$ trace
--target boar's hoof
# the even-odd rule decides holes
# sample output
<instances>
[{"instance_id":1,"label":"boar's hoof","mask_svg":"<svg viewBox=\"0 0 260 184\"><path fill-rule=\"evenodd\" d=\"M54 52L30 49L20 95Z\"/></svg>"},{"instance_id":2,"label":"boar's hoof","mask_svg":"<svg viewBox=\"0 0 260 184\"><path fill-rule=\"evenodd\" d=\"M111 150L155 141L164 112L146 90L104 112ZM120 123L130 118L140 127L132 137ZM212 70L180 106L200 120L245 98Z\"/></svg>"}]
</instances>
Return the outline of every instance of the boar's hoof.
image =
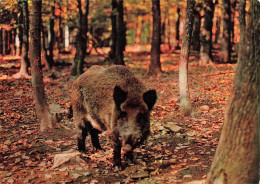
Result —
<instances>
[{"instance_id":1,"label":"boar's hoof","mask_svg":"<svg viewBox=\"0 0 260 184\"><path fill-rule=\"evenodd\" d=\"M93 147L92 152L94 153L100 150L101 151L105 151L103 148L99 147Z\"/></svg>"},{"instance_id":2,"label":"boar's hoof","mask_svg":"<svg viewBox=\"0 0 260 184\"><path fill-rule=\"evenodd\" d=\"M134 164L134 160L133 153L134 152L130 151L126 153L125 156L126 160L129 165L133 165Z\"/></svg>"},{"instance_id":3,"label":"boar's hoof","mask_svg":"<svg viewBox=\"0 0 260 184\"><path fill-rule=\"evenodd\" d=\"M85 141L84 141L80 139L78 139L78 151L85 153L86 153L86 150Z\"/></svg>"}]
</instances>

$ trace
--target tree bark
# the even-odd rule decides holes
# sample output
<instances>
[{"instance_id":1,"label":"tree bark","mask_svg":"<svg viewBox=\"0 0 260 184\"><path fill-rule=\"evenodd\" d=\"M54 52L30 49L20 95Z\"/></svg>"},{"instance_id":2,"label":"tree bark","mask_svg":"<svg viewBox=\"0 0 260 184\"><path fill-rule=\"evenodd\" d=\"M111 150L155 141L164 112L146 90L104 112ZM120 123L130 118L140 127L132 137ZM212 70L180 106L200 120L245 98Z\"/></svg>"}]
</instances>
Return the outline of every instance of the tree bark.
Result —
<instances>
[{"instance_id":1,"label":"tree bark","mask_svg":"<svg viewBox=\"0 0 260 184\"><path fill-rule=\"evenodd\" d=\"M192 32L194 16L194 7L195 1L193 0L187 0L186 15L185 21L185 25L182 42L179 64L179 80L180 100L180 111L182 115L186 116L190 116L192 111L192 108L190 98L189 86L188 81L188 64L190 51L190 47Z\"/></svg>"},{"instance_id":2,"label":"tree bark","mask_svg":"<svg viewBox=\"0 0 260 184\"><path fill-rule=\"evenodd\" d=\"M246 0L239 0L239 20L240 34L239 49L238 53L242 53L246 48L245 49L246 45L246 35L245 37L246 31L246 23L245 14ZM240 62L241 58L241 54L238 54L238 62Z\"/></svg>"},{"instance_id":3,"label":"tree bark","mask_svg":"<svg viewBox=\"0 0 260 184\"><path fill-rule=\"evenodd\" d=\"M222 0L222 13L223 15L222 20L223 30L221 48L221 55L220 62L225 63L230 62L231 60L231 51L232 47L231 42L231 9L230 0Z\"/></svg>"},{"instance_id":4,"label":"tree bark","mask_svg":"<svg viewBox=\"0 0 260 184\"><path fill-rule=\"evenodd\" d=\"M4 29L0 28L0 54L3 54L3 30Z\"/></svg>"},{"instance_id":5,"label":"tree bark","mask_svg":"<svg viewBox=\"0 0 260 184\"><path fill-rule=\"evenodd\" d=\"M180 29L179 31L180 23L180 8L178 5L177 10L177 15L178 15L176 23L176 44L175 49L180 49L180 44L179 46L180 40Z\"/></svg>"},{"instance_id":6,"label":"tree bark","mask_svg":"<svg viewBox=\"0 0 260 184\"><path fill-rule=\"evenodd\" d=\"M212 32L213 22L214 10L215 6L214 5L213 0L207 0L205 1L206 5L204 9L204 22L202 30L201 39L200 58L200 60L199 65L204 65L208 64L212 62Z\"/></svg>"},{"instance_id":7,"label":"tree bark","mask_svg":"<svg viewBox=\"0 0 260 184\"><path fill-rule=\"evenodd\" d=\"M84 14L82 11L81 4L81 0L77 0L78 4L78 11L79 9L78 16L78 21L77 25L78 27L78 31L76 39L76 52L72 68L71 73L72 76L76 76L82 74L83 72L83 68L84 60L86 53L87 36L88 26L88 22L87 18L89 9L89 0L86 0L85 5Z\"/></svg>"},{"instance_id":8,"label":"tree bark","mask_svg":"<svg viewBox=\"0 0 260 184\"><path fill-rule=\"evenodd\" d=\"M28 2L23 0L22 3L22 10L23 22L22 40L22 54L20 70L17 74L13 75L14 78L22 78L20 77L30 78L29 74L28 73L28 69L30 65L29 56L28 58L29 52L29 15L28 6Z\"/></svg>"},{"instance_id":9,"label":"tree bark","mask_svg":"<svg viewBox=\"0 0 260 184\"><path fill-rule=\"evenodd\" d=\"M111 50L109 54L109 58L112 60L114 60L115 59L116 51L117 34L116 26L117 28L116 20L117 6L117 2L116 0L112 0L112 5L111 3L112 7L111 20L112 29L111 36L112 43L111 46Z\"/></svg>"},{"instance_id":10,"label":"tree bark","mask_svg":"<svg viewBox=\"0 0 260 184\"><path fill-rule=\"evenodd\" d=\"M149 74L154 75L161 73L160 53L161 35L161 25L160 6L160 0L152 0L152 4L153 20L153 31L152 35L151 52L151 58L149 68Z\"/></svg>"},{"instance_id":11,"label":"tree bark","mask_svg":"<svg viewBox=\"0 0 260 184\"><path fill-rule=\"evenodd\" d=\"M32 0L31 14L30 29L30 46L31 50L30 54L32 71L32 79L33 95L35 103L37 116L39 121L40 121L40 130L43 131L49 128L51 129L53 126L53 117L51 113L50 112L44 90L44 85L42 72L41 65L41 31L41 1L37 0Z\"/></svg>"},{"instance_id":12,"label":"tree bark","mask_svg":"<svg viewBox=\"0 0 260 184\"><path fill-rule=\"evenodd\" d=\"M221 17L219 16L217 16L216 21L216 27L215 38L214 42L217 43L218 43L220 34L220 29L221 21Z\"/></svg>"},{"instance_id":13,"label":"tree bark","mask_svg":"<svg viewBox=\"0 0 260 184\"><path fill-rule=\"evenodd\" d=\"M235 32L234 33L235 29L234 31L235 23L235 17L237 2L237 0L231 0L231 48L233 44L234 46L234 42Z\"/></svg>"},{"instance_id":14,"label":"tree bark","mask_svg":"<svg viewBox=\"0 0 260 184\"><path fill-rule=\"evenodd\" d=\"M116 53L115 60L115 64L120 65L125 65L123 58L124 58L124 54L123 52L125 49L126 40L125 39L125 29L123 5L123 0L117 0L117 6L116 23L117 37L116 46L116 50L115 55Z\"/></svg>"},{"instance_id":15,"label":"tree bark","mask_svg":"<svg viewBox=\"0 0 260 184\"><path fill-rule=\"evenodd\" d=\"M192 49L195 51L200 51L200 35L201 29L200 31L201 23L201 17L200 12L202 8L202 4L200 3L196 3L194 11L194 24L193 28L192 43Z\"/></svg>"},{"instance_id":16,"label":"tree bark","mask_svg":"<svg viewBox=\"0 0 260 184\"><path fill-rule=\"evenodd\" d=\"M45 53L46 65L46 69L51 70L54 64L53 53L54 43L54 39L55 35L54 28L55 10L55 4L52 4L51 9L51 13L52 13L50 21L48 25L48 33L47 46L47 50L43 53Z\"/></svg>"},{"instance_id":17,"label":"tree bark","mask_svg":"<svg viewBox=\"0 0 260 184\"><path fill-rule=\"evenodd\" d=\"M244 51L239 53L241 59L237 66L237 70L234 81L233 91L230 98L225 120L218 147L210 170L207 179L207 184L220 183L259 183L259 177L259 116L257 117L259 114L260 107L259 98L259 86L257 86L257 81L259 84L260 58L260 50L259 46L260 42L260 5L258 1L252 0L251 3L251 13L249 16L249 24L247 30L247 36L246 43L247 47L243 47Z\"/></svg>"},{"instance_id":18,"label":"tree bark","mask_svg":"<svg viewBox=\"0 0 260 184\"><path fill-rule=\"evenodd\" d=\"M136 29L135 44L136 44L140 45L141 43L142 25L143 27L143 17L142 15L138 15L136 21Z\"/></svg>"},{"instance_id":19,"label":"tree bark","mask_svg":"<svg viewBox=\"0 0 260 184\"><path fill-rule=\"evenodd\" d=\"M19 23L18 29L19 43L20 41L19 46L19 55L22 55L22 51L23 39L23 19L24 15L23 14L22 2L23 1L19 0L18 5L19 10L18 19L18 25Z\"/></svg>"}]
</instances>

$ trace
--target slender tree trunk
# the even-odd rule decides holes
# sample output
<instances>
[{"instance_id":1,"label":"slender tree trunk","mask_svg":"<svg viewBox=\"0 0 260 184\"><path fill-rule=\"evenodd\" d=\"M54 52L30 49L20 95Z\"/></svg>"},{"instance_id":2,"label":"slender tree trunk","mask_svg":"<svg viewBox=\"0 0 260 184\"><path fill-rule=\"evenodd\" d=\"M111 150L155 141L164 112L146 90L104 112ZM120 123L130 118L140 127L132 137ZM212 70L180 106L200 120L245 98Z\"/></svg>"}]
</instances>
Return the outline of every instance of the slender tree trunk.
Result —
<instances>
[{"instance_id":1,"label":"slender tree trunk","mask_svg":"<svg viewBox=\"0 0 260 184\"><path fill-rule=\"evenodd\" d=\"M216 27L215 38L214 42L217 43L218 43L220 34L220 29L221 21L221 17L219 16L217 16L216 21Z\"/></svg>"},{"instance_id":2,"label":"slender tree trunk","mask_svg":"<svg viewBox=\"0 0 260 184\"><path fill-rule=\"evenodd\" d=\"M246 43L247 47L243 47L243 52L239 52L241 61L238 63L236 75L234 81L233 91L230 97L229 103L223 129L214 159L209 173L207 179L207 184L220 183L238 183L242 184L249 183L258 183L259 181L259 119L257 119L257 114L259 115L260 106L259 99L259 86L257 86L257 80L259 83L260 59L260 3L255 0L251 0L251 11L247 33Z\"/></svg>"},{"instance_id":3,"label":"slender tree trunk","mask_svg":"<svg viewBox=\"0 0 260 184\"><path fill-rule=\"evenodd\" d=\"M15 78L22 78L20 77L30 78L29 74L28 73L28 69L30 65L29 56L28 58L29 52L29 19L28 2L26 1L22 1L22 8L23 24L23 28L22 35L23 33L22 40L22 53L21 64L20 71L16 74L12 76Z\"/></svg>"},{"instance_id":4,"label":"slender tree trunk","mask_svg":"<svg viewBox=\"0 0 260 184\"><path fill-rule=\"evenodd\" d=\"M171 48L172 44L171 46L171 20L170 16L171 18L170 13L170 5L169 0L167 0L168 7L167 8L167 17L168 23L167 27L168 25L167 30L167 37L169 50L171 50L172 46Z\"/></svg>"},{"instance_id":5,"label":"slender tree trunk","mask_svg":"<svg viewBox=\"0 0 260 184\"><path fill-rule=\"evenodd\" d=\"M0 54L3 54L3 30L4 29L0 28Z\"/></svg>"},{"instance_id":6,"label":"slender tree trunk","mask_svg":"<svg viewBox=\"0 0 260 184\"><path fill-rule=\"evenodd\" d=\"M116 50L115 54L116 54L115 60L115 64L119 65L123 65L125 64L123 58L124 58L124 54L123 52L125 49L126 40L125 39L125 28L124 17L123 4L123 0L117 0L117 10L116 23L117 37L116 46Z\"/></svg>"},{"instance_id":7,"label":"slender tree trunk","mask_svg":"<svg viewBox=\"0 0 260 184\"><path fill-rule=\"evenodd\" d=\"M59 31L58 44L58 48L60 54L63 50L64 52L64 30L62 24L62 18L61 13L60 13L58 17L59 23ZM60 12L62 12L61 4L59 4L59 8Z\"/></svg>"},{"instance_id":8,"label":"slender tree trunk","mask_svg":"<svg viewBox=\"0 0 260 184\"><path fill-rule=\"evenodd\" d=\"M116 51L117 34L116 26L117 28L116 19L117 3L117 1L116 0L112 0L112 5L111 3L112 7L111 20L112 29L111 36L112 43L111 46L111 50L109 54L109 58L112 60L114 60L115 59Z\"/></svg>"},{"instance_id":9,"label":"slender tree trunk","mask_svg":"<svg viewBox=\"0 0 260 184\"><path fill-rule=\"evenodd\" d=\"M246 50L247 45L246 44L246 35L245 37L246 31L246 21L245 14L246 0L239 0L239 22L240 32L240 36L239 49L238 53L242 53L245 49ZM238 54L238 62L240 62L241 58L241 54Z\"/></svg>"},{"instance_id":10,"label":"slender tree trunk","mask_svg":"<svg viewBox=\"0 0 260 184\"><path fill-rule=\"evenodd\" d=\"M51 129L53 124L53 117L51 113L50 112L47 102L44 90L44 85L42 72L41 65L41 31L41 4L42 2L38 0L32 0L31 14L30 35L30 44L31 52L30 52L32 71L32 79L33 95L35 103L37 116L39 121L40 121L40 130L43 131L49 128Z\"/></svg>"},{"instance_id":11,"label":"slender tree trunk","mask_svg":"<svg viewBox=\"0 0 260 184\"><path fill-rule=\"evenodd\" d=\"M179 64L179 80L180 100L180 110L182 115L186 116L190 116L192 111L192 108L190 98L189 86L188 81L188 64L190 51L190 47L192 32L194 16L194 9L195 1L193 0L187 0L186 15L185 21L185 25L182 42Z\"/></svg>"},{"instance_id":12,"label":"slender tree trunk","mask_svg":"<svg viewBox=\"0 0 260 184\"><path fill-rule=\"evenodd\" d=\"M149 67L149 74L154 75L161 73L162 69L161 71L160 54L161 35L161 25L160 6L160 0L152 0L152 4L153 20L153 30L151 48L151 59Z\"/></svg>"},{"instance_id":13,"label":"slender tree trunk","mask_svg":"<svg viewBox=\"0 0 260 184\"><path fill-rule=\"evenodd\" d=\"M231 42L231 11L230 0L222 0L222 10L223 18L222 16L223 33L222 37L221 52L221 60L219 60L223 63L226 63L231 61L231 51L232 47Z\"/></svg>"},{"instance_id":14,"label":"slender tree trunk","mask_svg":"<svg viewBox=\"0 0 260 184\"><path fill-rule=\"evenodd\" d=\"M18 19L19 23L18 31L19 33L18 32L19 39L19 43L20 41L19 46L19 54L21 57L22 53L23 37L23 18L24 14L23 16L22 2L20 1L19 1L20 5L19 6L20 12L19 17L19 21Z\"/></svg>"},{"instance_id":15,"label":"slender tree trunk","mask_svg":"<svg viewBox=\"0 0 260 184\"><path fill-rule=\"evenodd\" d=\"M176 23L176 44L175 49L180 49L180 44L179 46L180 40L180 29L179 31L180 23L180 8L178 5L177 10L177 15L178 15Z\"/></svg>"},{"instance_id":16,"label":"slender tree trunk","mask_svg":"<svg viewBox=\"0 0 260 184\"><path fill-rule=\"evenodd\" d=\"M6 30L2 28L1 27L2 33L2 54L5 55L6 55Z\"/></svg>"},{"instance_id":17,"label":"slender tree trunk","mask_svg":"<svg viewBox=\"0 0 260 184\"><path fill-rule=\"evenodd\" d=\"M84 59L86 54L86 50L87 38L86 40L88 28L88 23L87 19L89 6L89 0L86 0L85 4L85 8L83 11L85 12L82 12L81 4L81 0L77 0L78 2L78 11L79 9L78 16L78 31L76 39L76 52L72 68L71 73L72 77L73 76L79 75L83 73L83 69Z\"/></svg>"},{"instance_id":18,"label":"slender tree trunk","mask_svg":"<svg viewBox=\"0 0 260 184\"><path fill-rule=\"evenodd\" d=\"M64 42L65 46L65 50L68 51L69 49L69 42L70 44L69 39L69 26L67 25L65 25L65 41Z\"/></svg>"},{"instance_id":19,"label":"slender tree trunk","mask_svg":"<svg viewBox=\"0 0 260 184\"><path fill-rule=\"evenodd\" d=\"M200 57L200 61L199 63L200 65L204 65L208 64L212 62L212 29L213 25L214 7L215 9L214 5L213 0L206 0L205 3L206 3L206 7L204 9L204 22L202 30L201 41Z\"/></svg>"},{"instance_id":20,"label":"slender tree trunk","mask_svg":"<svg viewBox=\"0 0 260 184\"><path fill-rule=\"evenodd\" d=\"M142 14L141 16L140 14L137 18L136 23L136 29L135 44L136 44L140 45L141 43L141 38L142 30L142 26L143 22L142 24L143 18Z\"/></svg>"},{"instance_id":21,"label":"slender tree trunk","mask_svg":"<svg viewBox=\"0 0 260 184\"><path fill-rule=\"evenodd\" d=\"M49 23L48 28L48 41L47 46L48 44L47 49L49 51L44 53L48 55L45 56L47 62L46 63L46 68L49 70L51 70L54 64L53 53L54 43L54 39L55 35L54 28L55 10L55 6L54 3L51 7L52 16Z\"/></svg>"},{"instance_id":22,"label":"slender tree trunk","mask_svg":"<svg viewBox=\"0 0 260 184\"><path fill-rule=\"evenodd\" d=\"M236 30L234 30L235 24L235 17L237 2L237 0L231 0L231 46L234 45L234 39L235 35L234 31Z\"/></svg>"},{"instance_id":23,"label":"slender tree trunk","mask_svg":"<svg viewBox=\"0 0 260 184\"><path fill-rule=\"evenodd\" d=\"M167 10L167 6L165 12L163 19L162 18L160 19L164 21L161 23L161 31L160 29L161 35L161 44L164 44L165 43L166 35L166 22Z\"/></svg>"},{"instance_id":24,"label":"slender tree trunk","mask_svg":"<svg viewBox=\"0 0 260 184\"><path fill-rule=\"evenodd\" d=\"M200 12L202 8L202 4L200 3L196 3L194 11L194 22L192 38L192 49L195 51L200 51L200 34L201 30L200 32L201 22L201 17Z\"/></svg>"}]
</instances>

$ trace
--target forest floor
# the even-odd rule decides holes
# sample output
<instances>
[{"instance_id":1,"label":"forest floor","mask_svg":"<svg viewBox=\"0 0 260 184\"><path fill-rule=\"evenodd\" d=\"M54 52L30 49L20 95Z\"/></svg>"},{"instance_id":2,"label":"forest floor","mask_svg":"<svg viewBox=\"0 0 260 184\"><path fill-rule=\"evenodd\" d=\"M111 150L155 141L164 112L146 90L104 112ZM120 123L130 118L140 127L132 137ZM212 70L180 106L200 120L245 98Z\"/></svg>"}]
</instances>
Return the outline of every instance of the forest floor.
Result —
<instances>
[{"instance_id":1,"label":"forest floor","mask_svg":"<svg viewBox=\"0 0 260 184\"><path fill-rule=\"evenodd\" d=\"M73 55L65 55L55 58L55 62L60 64L54 67L52 74L44 70L45 89L51 111L56 114L60 127L47 132L40 132L32 97L31 79L15 79L11 76L19 71L20 60L7 57L0 59L0 183L125 183L183 183L191 181L198 184L205 179L215 153L224 119L224 113L227 106L228 97L231 91L236 64L213 64L206 67L198 66L198 53L192 53L190 58L189 71L190 88L193 113L191 117L180 116L178 94L178 63L180 50L170 53L161 54L161 58L163 73L159 76L150 76L146 74L150 57L148 52L127 52L125 57L126 65L148 86L157 90L158 100L151 114L151 134L145 144L134 151L135 165L129 165L123 161L123 170L115 171L112 166L112 149L106 137L101 137L101 144L103 151L93 152L91 148L86 154L78 153L73 120L68 118L68 111L70 103L70 89L75 78L70 76L70 64L73 59ZM92 55L85 58L88 66L95 64L108 65L102 62L104 57ZM91 147L89 140L86 147Z\"/></svg>"}]
</instances>

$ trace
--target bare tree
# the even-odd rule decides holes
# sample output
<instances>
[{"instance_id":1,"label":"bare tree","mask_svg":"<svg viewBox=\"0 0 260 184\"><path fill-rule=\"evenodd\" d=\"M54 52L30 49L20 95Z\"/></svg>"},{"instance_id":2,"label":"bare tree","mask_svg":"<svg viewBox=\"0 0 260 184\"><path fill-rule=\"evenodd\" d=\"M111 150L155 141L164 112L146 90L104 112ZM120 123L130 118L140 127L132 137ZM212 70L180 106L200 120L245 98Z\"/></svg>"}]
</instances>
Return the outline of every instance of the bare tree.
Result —
<instances>
[{"instance_id":1,"label":"bare tree","mask_svg":"<svg viewBox=\"0 0 260 184\"><path fill-rule=\"evenodd\" d=\"M231 40L231 9L230 0L222 0L222 15L223 13L222 21L223 29L222 33L221 48L221 62L226 63L231 61L231 53L232 49Z\"/></svg>"},{"instance_id":2,"label":"bare tree","mask_svg":"<svg viewBox=\"0 0 260 184\"><path fill-rule=\"evenodd\" d=\"M76 40L76 52L73 64L71 71L71 75L74 76L79 75L83 73L83 69L84 59L86 54L87 42L88 21L87 16L88 16L89 6L89 0L85 0L83 12L82 9L82 5L81 0L77 0L78 4L78 11L79 9L78 16L78 20L77 24L78 30Z\"/></svg>"},{"instance_id":3,"label":"bare tree","mask_svg":"<svg viewBox=\"0 0 260 184\"><path fill-rule=\"evenodd\" d=\"M126 38L125 30L124 15L124 11L123 0L117 0L117 4L116 9L117 10L116 17L116 29L117 33L116 38L116 46L115 55L115 59L114 63L118 65L124 65L124 55L123 51L125 50Z\"/></svg>"},{"instance_id":4,"label":"bare tree","mask_svg":"<svg viewBox=\"0 0 260 184\"><path fill-rule=\"evenodd\" d=\"M201 35L201 41L200 56L200 60L199 64L201 65L205 65L211 63L212 61L212 32L213 22L214 10L215 6L213 2L213 0L205 0L206 7L205 5L204 10L204 21L202 30Z\"/></svg>"},{"instance_id":5,"label":"bare tree","mask_svg":"<svg viewBox=\"0 0 260 184\"><path fill-rule=\"evenodd\" d=\"M243 52L240 52L240 60L238 64L234 82L233 92L231 94L225 120L217 150L207 178L207 184L220 183L259 183L259 132L260 128L259 115L260 108L259 97L259 81L260 61L260 36L260 3L255 0L251 0L251 10L249 17L248 27L246 31L246 47L243 47Z\"/></svg>"},{"instance_id":6,"label":"bare tree","mask_svg":"<svg viewBox=\"0 0 260 184\"><path fill-rule=\"evenodd\" d=\"M36 0L32 0L31 14L30 29L30 49L31 47L30 56L32 72L32 79L33 95L35 103L37 116L39 121L40 121L40 127L41 131L42 131L48 128L52 128L53 126L54 119L50 111L45 94L44 89L44 85L42 72L41 65L41 7L42 1Z\"/></svg>"},{"instance_id":7,"label":"bare tree","mask_svg":"<svg viewBox=\"0 0 260 184\"><path fill-rule=\"evenodd\" d=\"M152 0L152 4L153 20L153 30L151 48L151 59L149 67L149 74L156 74L154 75L161 73L160 53L161 37L161 24L160 5L160 0Z\"/></svg>"},{"instance_id":8,"label":"bare tree","mask_svg":"<svg viewBox=\"0 0 260 184\"><path fill-rule=\"evenodd\" d=\"M23 77L28 78L30 77L28 73L28 69L30 65L29 56L28 58L29 48L29 15L28 6L28 2L23 0L22 3L22 12L21 16L23 17L23 25L22 48L22 57L21 62L20 71L14 75L13 76L14 78L18 78Z\"/></svg>"},{"instance_id":9,"label":"bare tree","mask_svg":"<svg viewBox=\"0 0 260 184\"><path fill-rule=\"evenodd\" d=\"M194 9L195 1L193 0L187 0L186 15L185 21L185 25L182 42L179 64L179 80L180 100L180 106L181 114L187 116L191 115L192 109L190 98L190 95L188 81L188 64L190 51L190 47L192 34L193 23L194 17Z\"/></svg>"}]
</instances>

